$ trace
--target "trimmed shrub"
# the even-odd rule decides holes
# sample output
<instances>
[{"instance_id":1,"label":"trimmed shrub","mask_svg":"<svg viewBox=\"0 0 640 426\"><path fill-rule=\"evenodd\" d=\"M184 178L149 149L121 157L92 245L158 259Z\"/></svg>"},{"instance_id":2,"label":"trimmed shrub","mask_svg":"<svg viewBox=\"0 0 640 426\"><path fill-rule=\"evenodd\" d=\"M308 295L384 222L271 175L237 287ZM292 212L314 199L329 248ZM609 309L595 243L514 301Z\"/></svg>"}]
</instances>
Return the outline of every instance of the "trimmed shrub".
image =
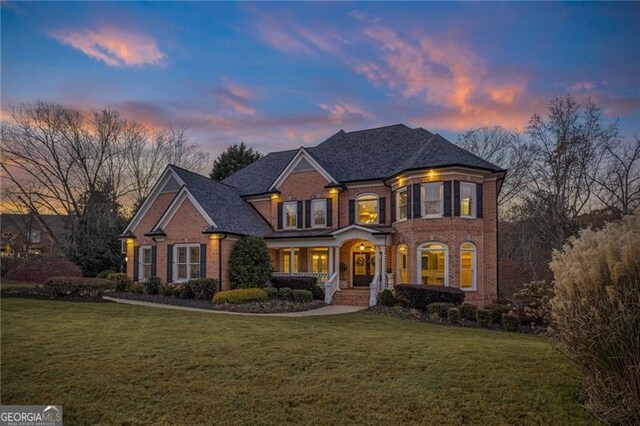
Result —
<instances>
[{"instance_id":1,"label":"trimmed shrub","mask_svg":"<svg viewBox=\"0 0 640 426\"><path fill-rule=\"evenodd\" d=\"M634 214L624 217L621 221L608 224L601 231L583 230L577 239L571 239L561 252L555 252L550 266L554 274L554 287L555 295L552 301L552 320L551 335L559 346L578 366L582 373L584 405L604 423L625 425L640 424L640 327L640 210L636 210Z\"/></svg>"},{"instance_id":2,"label":"trimmed shrub","mask_svg":"<svg viewBox=\"0 0 640 426\"><path fill-rule=\"evenodd\" d=\"M143 283L143 285L145 293L155 295L153 294L158 294L160 289L162 285L161 279L158 277L148 277Z\"/></svg>"},{"instance_id":3,"label":"trimmed shrub","mask_svg":"<svg viewBox=\"0 0 640 426\"><path fill-rule=\"evenodd\" d=\"M395 286L396 296L396 300L401 305L410 308L426 310L427 305L434 303L444 303L461 304L464 300L465 295L463 291L459 289L451 287L439 286L413 285L402 284Z\"/></svg>"},{"instance_id":4,"label":"trimmed shrub","mask_svg":"<svg viewBox=\"0 0 640 426\"><path fill-rule=\"evenodd\" d=\"M53 277L44 282L44 290L54 296L59 297L96 297L100 296L106 291L115 290L116 286L116 282L106 279L79 277Z\"/></svg>"},{"instance_id":5,"label":"trimmed shrub","mask_svg":"<svg viewBox=\"0 0 640 426\"><path fill-rule=\"evenodd\" d=\"M454 324L459 324L461 316L460 309L455 307L452 307L447 310L447 319L449 323Z\"/></svg>"},{"instance_id":6,"label":"trimmed shrub","mask_svg":"<svg viewBox=\"0 0 640 426\"><path fill-rule=\"evenodd\" d=\"M180 298L185 299L194 299L195 295L193 290L191 286L187 285L184 285L187 283L184 283L179 285L177 289L176 293Z\"/></svg>"},{"instance_id":7,"label":"trimmed shrub","mask_svg":"<svg viewBox=\"0 0 640 426\"><path fill-rule=\"evenodd\" d=\"M131 292L135 294L143 294L144 292L144 287L142 284L138 283L134 283L130 288Z\"/></svg>"},{"instance_id":8,"label":"trimmed shrub","mask_svg":"<svg viewBox=\"0 0 640 426\"><path fill-rule=\"evenodd\" d=\"M485 309L478 309L476 313L476 320L480 326L484 327L488 327L492 322L492 317L493 313L491 310Z\"/></svg>"},{"instance_id":9,"label":"trimmed shrub","mask_svg":"<svg viewBox=\"0 0 640 426\"><path fill-rule=\"evenodd\" d=\"M518 313L521 318L528 323L540 326L548 326L551 321L551 300L554 294L553 284L540 280L524 284L520 290L513 294L512 298L509 303L512 310Z\"/></svg>"},{"instance_id":10,"label":"trimmed shrub","mask_svg":"<svg viewBox=\"0 0 640 426\"><path fill-rule=\"evenodd\" d=\"M311 288L311 291L313 295L314 300L324 300L325 294L324 290L321 286L317 285L313 285Z\"/></svg>"},{"instance_id":11,"label":"trimmed shrub","mask_svg":"<svg viewBox=\"0 0 640 426\"><path fill-rule=\"evenodd\" d=\"M199 278L190 280L182 285L190 287L193 294L193 298L201 300L211 300L214 294L218 288L218 280L211 278Z\"/></svg>"},{"instance_id":12,"label":"trimmed shrub","mask_svg":"<svg viewBox=\"0 0 640 426\"><path fill-rule=\"evenodd\" d=\"M272 279L272 270L271 261L266 244L260 237L246 236L238 240L232 249L228 263L229 269L229 277L232 289L243 288L263 288Z\"/></svg>"},{"instance_id":13,"label":"trimmed shrub","mask_svg":"<svg viewBox=\"0 0 640 426\"><path fill-rule=\"evenodd\" d=\"M279 291L279 298L287 300L291 300L293 297L293 290L290 288L284 287L286 288L280 288Z\"/></svg>"},{"instance_id":14,"label":"trimmed shrub","mask_svg":"<svg viewBox=\"0 0 640 426\"><path fill-rule=\"evenodd\" d=\"M502 324L502 315L510 313L510 309L508 305L492 304L493 305L488 305L483 308L490 311L492 316L491 323L498 324Z\"/></svg>"},{"instance_id":15,"label":"trimmed shrub","mask_svg":"<svg viewBox=\"0 0 640 426\"><path fill-rule=\"evenodd\" d=\"M477 318L476 314L477 312L477 306L469 304L463 304L458 308L460 309L460 313L461 319L468 321L473 321L475 322Z\"/></svg>"},{"instance_id":16,"label":"trimmed shrub","mask_svg":"<svg viewBox=\"0 0 640 426\"><path fill-rule=\"evenodd\" d=\"M226 291L222 291L215 294L213 298L213 304L238 304L252 302L263 301L267 299L267 294L264 289L258 288L244 288L242 289L237 289Z\"/></svg>"},{"instance_id":17,"label":"trimmed shrub","mask_svg":"<svg viewBox=\"0 0 640 426\"><path fill-rule=\"evenodd\" d=\"M520 319L517 315L509 314L503 314L502 317L502 322L503 328L507 331L518 332L520 329Z\"/></svg>"},{"instance_id":18,"label":"trimmed shrub","mask_svg":"<svg viewBox=\"0 0 640 426\"><path fill-rule=\"evenodd\" d=\"M292 290L292 297L295 302L297 302L304 303L313 301L313 295L311 291L307 290L303 290L295 289L296 290Z\"/></svg>"},{"instance_id":19,"label":"trimmed shrub","mask_svg":"<svg viewBox=\"0 0 640 426\"><path fill-rule=\"evenodd\" d=\"M384 290L378 294L377 299L378 299L378 303L384 306L390 306L390 307L395 305L395 298L393 294L390 289L386 289Z\"/></svg>"},{"instance_id":20,"label":"trimmed shrub","mask_svg":"<svg viewBox=\"0 0 640 426\"><path fill-rule=\"evenodd\" d=\"M278 289L274 287L265 287L264 290L266 292L269 299L277 299L278 297Z\"/></svg>"},{"instance_id":21,"label":"trimmed shrub","mask_svg":"<svg viewBox=\"0 0 640 426\"><path fill-rule=\"evenodd\" d=\"M177 289L173 286L169 285L164 285L160 287L160 295L167 297L173 297L177 294Z\"/></svg>"},{"instance_id":22,"label":"trimmed shrub","mask_svg":"<svg viewBox=\"0 0 640 426\"><path fill-rule=\"evenodd\" d=\"M277 288L290 288L293 290L301 289L299 290L307 290L311 291L312 287L317 284L317 277L309 277L277 276L273 276L271 280L272 285Z\"/></svg>"},{"instance_id":23,"label":"trimmed shrub","mask_svg":"<svg viewBox=\"0 0 640 426\"><path fill-rule=\"evenodd\" d=\"M445 318L447 317L447 313L450 308L455 307L455 305L451 303L432 303L427 306L427 313L430 315L436 313L438 314L440 318Z\"/></svg>"},{"instance_id":24,"label":"trimmed shrub","mask_svg":"<svg viewBox=\"0 0 640 426\"><path fill-rule=\"evenodd\" d=\"M126 291L130 289L133 284L133 280L125 273L111 273L106 278L117 283L116 290L118 291Z\"/></svg>"},{"instance_id":25,"label":"trimmed shrub","mask_svg":"<svg viewBox=\"0 0 640 426\"><path fill-rule=\"evenodd\" d=\"M108 276L112 274L117 273L117 271L109 269L102 271L96 275L96 278L108 279Z\"/></svg>"},{"instance_id":26,"label":"trimmed shrub","mask_svg":"<svg viewBox=\"0 0 640 426\"><path fill-rule=\"evenodd\" d=\"M75 264L60 257L44 255L35 255L23 257L13 257L7 256L2 258L2 269L4 272L3 279L24 282L45 283L49 278L62 276L67 277L82 277L81 269Z\"/></svg>"}]
</instances>

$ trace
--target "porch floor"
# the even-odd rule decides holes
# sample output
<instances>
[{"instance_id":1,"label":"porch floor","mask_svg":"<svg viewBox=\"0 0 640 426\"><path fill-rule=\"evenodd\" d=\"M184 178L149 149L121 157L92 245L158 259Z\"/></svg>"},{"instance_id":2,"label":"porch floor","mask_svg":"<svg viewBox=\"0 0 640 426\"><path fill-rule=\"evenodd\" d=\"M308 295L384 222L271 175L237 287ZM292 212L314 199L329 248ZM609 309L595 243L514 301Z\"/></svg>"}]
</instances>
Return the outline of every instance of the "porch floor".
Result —
<instances>
[{"instance_id":1,"label":"porch floor","mask_svg":"<svg viewBox=\"0 0 640 426\"><path fill-rule=\"evenodd\" d=\"M333 296L331 304L334 305L357 306L369 306L369 301L370 291L368 287L359 288L355 287L345 288L335 292Z\"/></svg>"}]
</instances>

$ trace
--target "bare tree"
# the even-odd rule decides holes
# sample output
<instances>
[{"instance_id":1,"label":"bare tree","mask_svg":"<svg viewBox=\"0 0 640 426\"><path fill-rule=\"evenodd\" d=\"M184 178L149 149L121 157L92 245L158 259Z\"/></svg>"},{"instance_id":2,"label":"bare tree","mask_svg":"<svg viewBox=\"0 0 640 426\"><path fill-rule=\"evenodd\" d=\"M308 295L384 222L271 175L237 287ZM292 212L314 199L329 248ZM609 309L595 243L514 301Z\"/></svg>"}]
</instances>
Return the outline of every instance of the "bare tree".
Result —
<instances>
[{"instance_id":1,"label":"bare tree","mask_svg":"<svg viewBox=\"0 0 640 426\"><path fill-rule=\"evenodd\" d=\"M488 161L508 170L498 200L498 204L504 211L506 205L515 200L523 190L525 185L526 152L528 147L521 137L520 133L514 130L507 130L499 126L492 127L482 127L470 130L458 136L457 144L461 147Z\"/></svg>"},{"instance_id":2,"label":"bare tree","mask_svg":"<svg viewBox=\"0 0 640 426\"><path fill-rule=\"evenodd\" d=\"M609 147L606 152L606 165L596 176L597 187L594 193L598 200L618 218L631 213L635 209L640 207L640 135L635 135L632 141L628 144L622 144Z\"/></svg>"},{"instance_id":3,"label":"bare tree","mask_svg":"<svg viewBox=\"0 0 640 426\"><path fill-rule=\"evenodd\" d=\"M589 99L583 106L572 97L568 96L564 98L556 97L551 100L548 115L546 119L537 114L533 114L526 131L531 144L526 161L525 177L528 181L528 193L525 199L525 211L533 218L543 237L555 248L561 246L576 230L576 219L589 206L594 188L595 177L600 169L604 155L618 137L617 121L607 126L603 121L599 107Z\"/></svg>"}]
</instances>

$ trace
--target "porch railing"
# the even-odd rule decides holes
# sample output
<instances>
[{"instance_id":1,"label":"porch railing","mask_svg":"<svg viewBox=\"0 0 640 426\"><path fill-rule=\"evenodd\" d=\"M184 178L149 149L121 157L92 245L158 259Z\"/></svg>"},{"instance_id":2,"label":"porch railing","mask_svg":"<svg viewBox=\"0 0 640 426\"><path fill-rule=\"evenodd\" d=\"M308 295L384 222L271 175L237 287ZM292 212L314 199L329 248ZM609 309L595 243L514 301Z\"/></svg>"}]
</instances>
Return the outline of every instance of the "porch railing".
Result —
<instances>
[{"instance_id":1,"label":"porch railing","mask_svg":"<svg viewBox=\"0 0 640 426\"><path fill-rule=\"evenodd\" d=\"M331 304L332 298L335 292L339 290L339 273L337 270L329 279L324 282L325 298L325 304Z\"/></svg>"},{"instance_id":2,"label":"porch railing","mask_svg":"<svg viewBox=\"0 0 640 426\"><path fill-rule=\"evenodd\" d=\"M316 277L319 285L323 282L328 281L329 277L328 273L324 273L302 272L296 272L292 273L286 272L273 272L272 276L288 277L286 276L297 277Z\"/></svg>"}]
</instances>

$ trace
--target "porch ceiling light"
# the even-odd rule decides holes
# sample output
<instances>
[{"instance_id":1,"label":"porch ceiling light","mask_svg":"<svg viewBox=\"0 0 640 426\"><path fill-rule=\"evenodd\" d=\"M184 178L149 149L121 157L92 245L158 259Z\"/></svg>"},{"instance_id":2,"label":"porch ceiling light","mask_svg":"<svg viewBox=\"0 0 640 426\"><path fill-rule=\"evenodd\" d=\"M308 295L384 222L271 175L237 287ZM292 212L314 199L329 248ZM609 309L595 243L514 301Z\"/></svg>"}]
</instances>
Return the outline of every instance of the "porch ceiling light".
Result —
<instances>
[{"instance_id":1,"label":"porch ceiling light","mask_svg":"<svg viewBox=\"0 0 640 426\"><path fill-rule=\"evenodd\" d=\"M359 248L362 253L365 249L365 247L364 243L361 243L359 247Z\"/></svg>"}]
</instances>

